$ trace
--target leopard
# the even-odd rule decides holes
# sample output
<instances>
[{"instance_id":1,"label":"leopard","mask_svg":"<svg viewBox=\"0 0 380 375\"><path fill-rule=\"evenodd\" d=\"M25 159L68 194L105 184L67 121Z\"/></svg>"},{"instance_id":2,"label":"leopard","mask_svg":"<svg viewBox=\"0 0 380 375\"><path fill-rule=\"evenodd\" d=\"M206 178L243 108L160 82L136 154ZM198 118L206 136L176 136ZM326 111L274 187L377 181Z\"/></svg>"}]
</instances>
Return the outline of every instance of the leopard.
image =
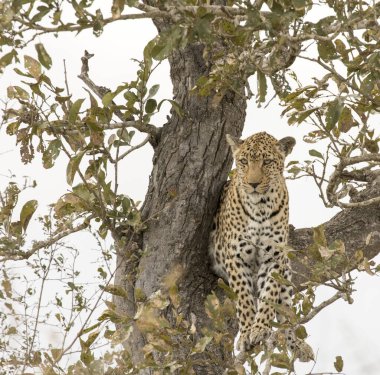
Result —
<instances>
[{"instance_id":1,"label":"leopard","mask_svg":"<svg viewBox=\"0 0 380 375\"><path fill-rule=\"evenodd\" d=\"M286 321L284 316L278 313L278 305L291 307L293 290L291 282L292 272L286 246L289 232L289 198L284 176L285 157L289 155L296 143L294 137L286 137L279 140L265 132L260 132L242 140L227 134L226 138L232 152L236 167L223 189L210 237L209 250L213 272L227 282L236 296L236 309L240 335L237 345L237 350L246 352L265 342L273 330L273 323L276 319L280 324ZM286 329L285 340L287 347L295 357L305 362L313 359L313 351L307 343L296 337L293 329Z\"/></svg>"}]
</instances>

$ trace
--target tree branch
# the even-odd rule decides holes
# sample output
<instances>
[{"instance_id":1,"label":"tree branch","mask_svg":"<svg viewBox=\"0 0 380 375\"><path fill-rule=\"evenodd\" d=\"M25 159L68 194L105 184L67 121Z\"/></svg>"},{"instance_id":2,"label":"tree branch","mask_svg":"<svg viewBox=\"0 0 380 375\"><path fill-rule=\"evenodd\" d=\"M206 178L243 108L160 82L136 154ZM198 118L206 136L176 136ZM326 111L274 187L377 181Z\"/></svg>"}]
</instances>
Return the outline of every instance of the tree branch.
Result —
<instances>
[{"instance_id":1,"label":"tree branch","mask_svg":"<svg viewBox=\"0 0 380 375\"><path fill-rule=\"evenodd\" d=\"M129 154L134 151L142 147L147 143L150 141L151 136L149 133L146 138L141 142L138 144L134 146L133 146L118 157L117 156L116 162L120 161L121 160Z\"/></svg>"},{"instance_id":2,"label":"tree branch","mask_svg":"<svg viewBox=\"0 0 380 375\"><path fill-rule=\"evenodd\" d=\"M106 93L112 91L107 88L100 86L96 85L90 78L88 74L89 70L88 60L95 55L89 53L85 49L84 56L81 58L82 62L81 74L77 76L84 82L89 89L94 92L101 100ZM151 124L145 124L138 121L126 121L130 124L128 126L132 127L136 129L141 132L147 133L150 135L149 140L154 148L158 143L160 130ZM122 114L118 109L113 113L124 123L126 123L124 118Z\"/></svg>"},{"instance_id":3,"label":"tree branch","mask_svg":"<svg viewBox=\"0 0 380 375\"><path fill-rule=\"evenodd\" d=\"M344 170L347 166L364 162L380 162L380 154L367 154L359 156L346 158L342 158L337 165L333 173L330 178L326 189L327 197L330 203L334 205L338 206L342 208L349 208L362 206L366 206L377 203L380 203L380 195L363 200L355 199L355 202L346 203L340 202L337 192L337 188L341 182L342 175Z\"/></svg>"},{"instance_id":4,"label":"tree branch","mask_svg":"<svg viewBox=\"0 0 380 375\"><path fill-rule=\"evenodd\" d=\"M62 231L48 239L47 240L34 242L31 249L28 251L16 250L12 250L11 254L0 254L0 261L13 260L21 260L30 258L34 254L40 250L48 247L56 243L61 239L71 234L78 232L87 228L90 224L90 220L96 216L92 215L84 219L83 223L75 227Z\"/></svg>"},{"instance_id":5,"label":"tree branch","mask_svg":"<svg viewBox=\"0 0 380 375\"><path fill-rule=\"evenodd\" d=\"M380 253L380 236L371 236L368 242L369 235L376 232L380 233L380 212L378 203L367 206L357 206L345 209L338 213L331 219L323 224L325 231L327 242L331 243L336 240L342 240L345 245L345 251L348 257L353 257L357 250L362 250L364 255L367 259L371 259ZM296 250L305 250L314 242L313 237L313 228L294 229L291 225L289 236L289 245ZM303 283L309 280L310 271L313 267L313 261L309 259L307 267L298 260L292 260L293 278L293 283L300 289L304 288ZM375 181L364 190L358 193L358 199L365 201L380 196L380 184ZM337 266L336 272L350 271L358 266L353 264L351 269L347 270L340 269ZM322 283L327 280L327 275L325 280L321 280Z\"/></svg>"}]
</instances>

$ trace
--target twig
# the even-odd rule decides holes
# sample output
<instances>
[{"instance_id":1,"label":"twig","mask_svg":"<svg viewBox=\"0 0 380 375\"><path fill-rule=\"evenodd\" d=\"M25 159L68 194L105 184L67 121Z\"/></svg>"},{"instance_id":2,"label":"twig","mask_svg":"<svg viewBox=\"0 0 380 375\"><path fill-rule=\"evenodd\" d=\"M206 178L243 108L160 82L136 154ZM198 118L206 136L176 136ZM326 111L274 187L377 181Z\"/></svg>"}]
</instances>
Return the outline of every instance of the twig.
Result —
<instances>
[{"instance_id":1,"label":"twig","mask_svg":"<svg viewBox=\"0 0 380 375\"><path fill-rule=\"evenodd\" d=\"M67 74L66 61L65 59L63 60L64 70L65 84L67 93L67 97L68 96L72 95L70 93L68 81Z\"/></svg>"},{"instance_id":2,"label":"twig","mask_svg":"<svg viewBox=\"0 0 380 375\"><path fill-rule=\"evenodd\" d=\"M51 265L54 258L54 252L50 252L50 256L48 264L46 269L44 269L44 274L41 281L41 287L39 293L37 307L37 313L36 311L34 326L33 331L33 335L31 341L29 345L29 350L27 350L27 354L25 363L23 368L22 373L24 373L28 362L30 361L30 357L32 352L35 340L37 333L37 327L38 327L41 308L43 294L45 285L48 275L49 274Z\"/></svg>"},{"instance_id":3,"label":"twig","mask_svg":"<svg viewBox=\"0 0 380 375\"><path fill-rule=\"evenodd\" d=\"M117 158L115 161L117 162L121 160L129 154L134 151L142 147L150 141L151 136L149 133L146 138L143 141L136 145L131 147L130 149L126 151L118 157Z\"/></svg>"},{"instance_id":4,"label":"twig","mask_svg":"<svg viewBox=\"0 0 380 375\"><path fill-rule=\"evenodd\" d=\"M8 260L16 260L27 259L40 250L48 247L52 245L61 239L86 228L90 225L90 220L95 216L90 214L83 222L83 223L73 228L65 230L60 232L56 235L46 240L42 241L35 242L30 250L25 252L21 250L16 251L12 254L6 255L0 254L1 261Z\"/></svg>"},{"instance_id":5,"label":"twig","mask_svg":"<svg viewBox=\"0 0 380 375\"><path fill-rule=\"evenodd\" d=\"M299 324L303 324L310 321L311 320L322 310L336 301L341 298L343 298L343 294L340 292L338 292L330 298L326 300L317 306L313 308L313 309L308 315L301 319L300 318Z\"/></svg>"}]
</instances>

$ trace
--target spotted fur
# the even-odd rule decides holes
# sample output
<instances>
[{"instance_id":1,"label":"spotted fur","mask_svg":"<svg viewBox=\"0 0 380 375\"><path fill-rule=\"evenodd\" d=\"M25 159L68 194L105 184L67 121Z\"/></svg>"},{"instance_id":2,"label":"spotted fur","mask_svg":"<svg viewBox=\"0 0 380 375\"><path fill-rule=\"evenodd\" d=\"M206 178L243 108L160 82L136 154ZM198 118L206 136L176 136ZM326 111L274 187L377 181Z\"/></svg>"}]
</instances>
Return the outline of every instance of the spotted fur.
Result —
<instances>
[{"instance_id":1,"label":"spotted fur","mask_svg":"<svg viewBox=\"0 0 380 375\"><path fill-rule=\"evenodd\" d=\"M288 194L283 174L285 157L290 153L295 143L294 138L287 137L279 141L264 131L253 135L243 141L235 139L228 135L227 140L231 147L236 164L236 171L224 190L210 239L210 253L214 271L221 277L226 280L237 295L237 313L239 321L240 338L238 344L238 350L248 350L267 338L271 330L271 322L275 320L276 314L273 304L291 305L292 287L281 284L272 277L273 271L279 274L287 280L291 281L291 268L283 246L287 243L288 231ZM313 356L311 348L288 331L286 335L289 348L302 360L309 360ZM276 316L280 322L284 321L284 317Z\"/></svg>"}]
</instances>

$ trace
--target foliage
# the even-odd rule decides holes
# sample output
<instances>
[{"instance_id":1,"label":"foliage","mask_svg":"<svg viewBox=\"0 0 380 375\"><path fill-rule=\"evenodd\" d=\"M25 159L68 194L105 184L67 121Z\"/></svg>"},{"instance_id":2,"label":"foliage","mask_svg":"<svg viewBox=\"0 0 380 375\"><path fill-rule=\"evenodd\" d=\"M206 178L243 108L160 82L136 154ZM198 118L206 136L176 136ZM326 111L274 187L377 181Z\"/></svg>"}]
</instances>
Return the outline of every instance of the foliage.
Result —
<instances>
[{"instance_id":1,"label":"foliage","mask_svg":"<svg viewBox=\"0 0 380 375\"><path fill-rule=\"evenodd\" d=\"M156 6L133 0L114 0L109 9L95 9L96 1L35 1L5 0L0 3L0 70L6 72L12 67L22 81L7 88L8 101L4 109L3 125L19 146L21 160L27 165L40 153L44 169L52 169L60 156L66 157L66 180L70 190L53 203L48 214L37 217L38 202L34 198L19 207L18 199L25 189L35 186L34 182L19 186L13 177L0 196L0 259L5 262L0 293L2 331L0 364L4 370L24 372L31 368L38 368L45 374L137 373L144 366L167 373L177 370L188 375L203 360L213 361L211 353L207 356L208 344L216 342L226 353L233 350L233 339L228 330L228 321L235 313L228 286L221 285L229 297L222 299L213 294L207 297L205 308L210 318L210 326L199 328L181 312L175 274L164 290L151 296L135 294L140 306L135 316L120 315L112 301L105 301L106 309L93 320L105 293L132 298L122 287L113 284L115 249L125 248L130 258L140 256L138 248L131 246L126 233L139 234L149 223L142 221L138 202L119 191L119 164L134 151L149 143L155 147L159 141L160 129L151 124L153 116L160 111L164 102L171 104L171 116L187 116L187 110L171 99L157 100L159 85L150 83L151 74L160 62L194 43L203 44L203 56L209 68L192 89L192 95L211 96L215 107L229 90L249 98L255 95L258 106L264 104L272 91L282 105L289 124L308 128L304 141L311 144L309 160L288 162L290 178L313 177L325 206L352 207L379 203L380 197L357 201L358 193L379 175L379 133L375 127L380 105L380 33L378 25L379 4L368 1L332 1L286 0L254 1L229 0L224 7L201 1L162 1ZM67 87L58 87L49 73L53 60L42 38L47 33L78 32L91 28L97 37L109 23L138 18L151 18L167 25L144 49L144 56L137 64L136 78L113 89L97 86L89 77L89 52L84 55L81 78L88 88L88 97L76 98ZM354 267L374 275L380 271L359 249L353 257L346 255L344 241L328 244L322 227L314 232L314 243L301 258L309 273L304 285L305 292L295 293L293 309L283 312L300 339L308 336L304 324L324 307L341 297L351 302L353 283L350 272ZM101 288L97 296L87 296L83 286L77 280L81 273L75 266L77 251L60 242L68 235L84 230L91 231L102 251L97 270ZM133 365L127 351L118 346L136 326L150 338L144 349L144 359L137 367ZM52 319L61 326L63 338L60 346L45 348L39 345L39 326L51 324ZM278 348L261 357L272 365L292 372L293 361L279 340ZM63 296L58 294L48 310L41 305L45 285L58 275L64 287ZM337 294L320 306L314 306L315 288L322 284L335 289ZM14 288L15 281L19 276L12 268L16 260L22 262L35 275L35 279L24 279L22 287ZM242 362L249 361L253 374L257 368L258 352L230 364L229 374L244 373ZM297 70L297 61L319 69L312 81L305 83ZM41 225L46 239L31 242L27 228L36 219ZM74 347L80 350L80 361L66 369L63 360ZM99 357L93 349L105 342L113 348ZM313 12L321 4L329 13L318 18ZM174 353L177 347L185 348L186 358L178 359ZM343 371L343 359L338 355L334 364L336 371ZM23 47L35 45L34 56L23 54ZM146 138L136 145L135 131L146 133ZM122 325L122 330L113 330L115 322ZM81 327L76 326L79 315L83 320Z\"/></svg>"}]
</instances>

